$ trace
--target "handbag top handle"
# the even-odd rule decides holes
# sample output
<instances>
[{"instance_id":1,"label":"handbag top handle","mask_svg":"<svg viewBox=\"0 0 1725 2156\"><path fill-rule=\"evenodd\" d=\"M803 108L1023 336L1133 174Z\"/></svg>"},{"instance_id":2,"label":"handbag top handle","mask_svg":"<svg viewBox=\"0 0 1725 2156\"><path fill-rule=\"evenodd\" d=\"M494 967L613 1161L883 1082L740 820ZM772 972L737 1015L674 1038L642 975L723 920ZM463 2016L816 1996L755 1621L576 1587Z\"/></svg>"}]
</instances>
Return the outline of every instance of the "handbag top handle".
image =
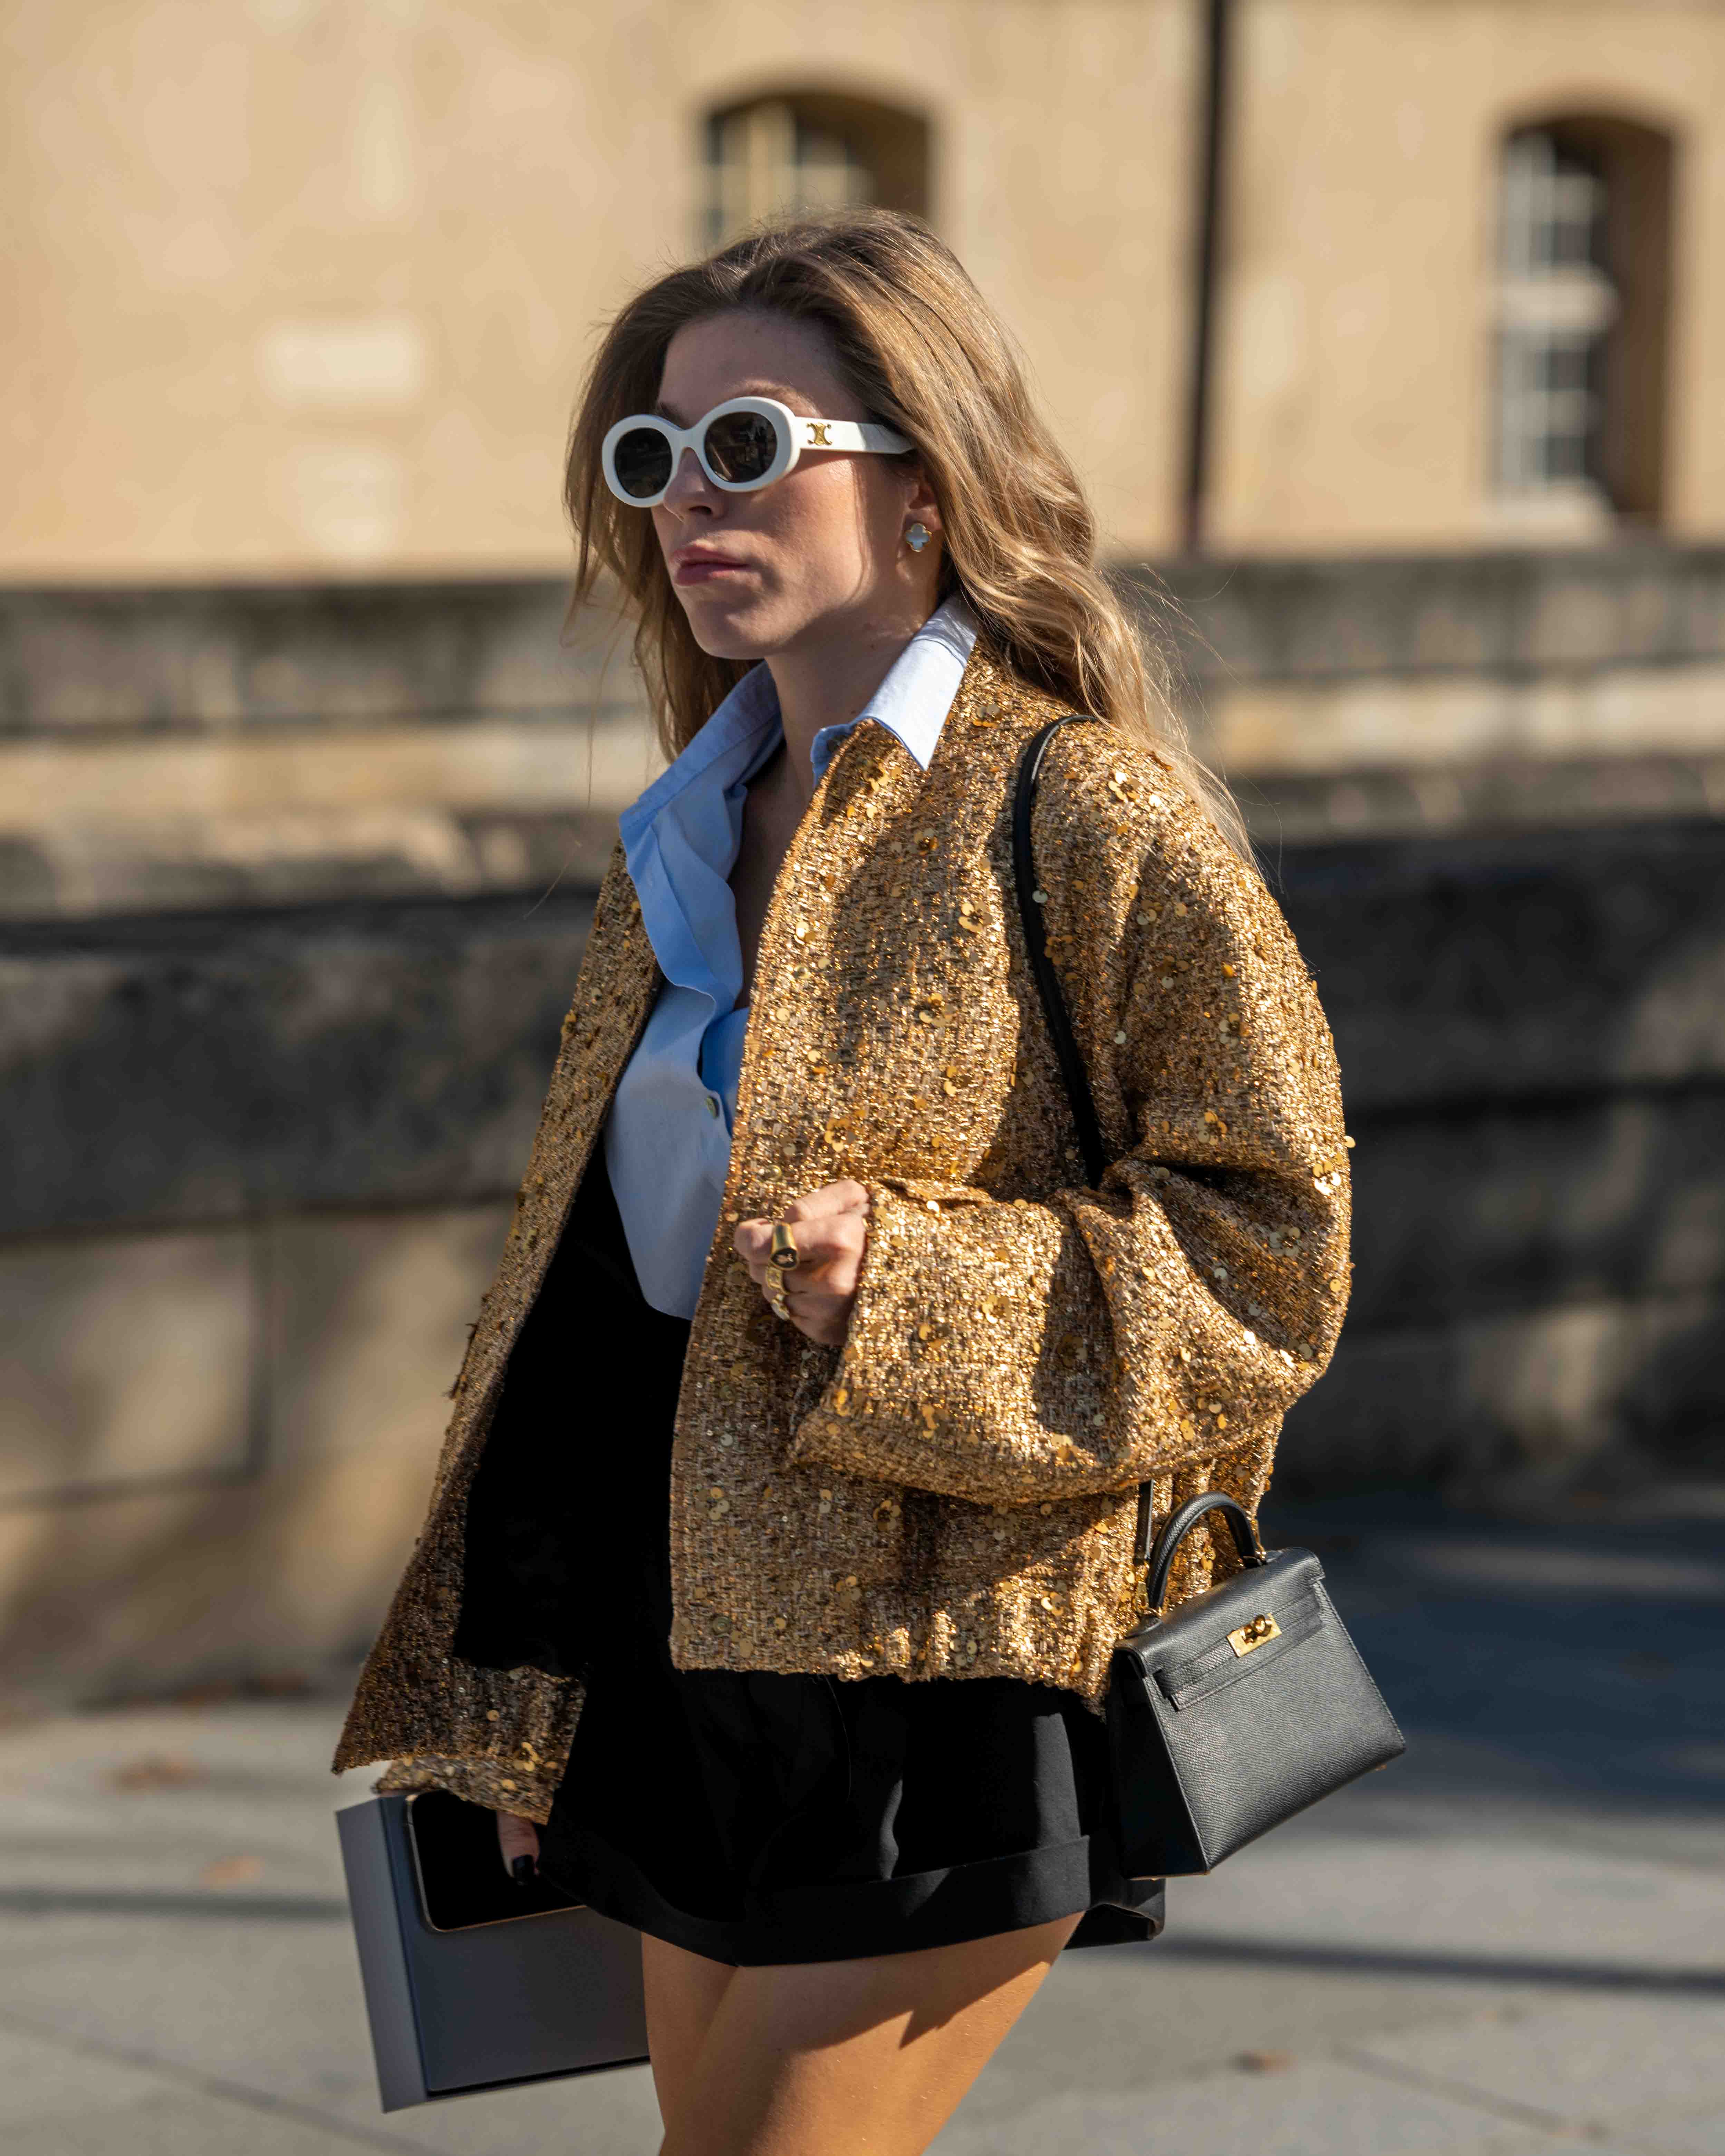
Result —
<instances>
[{"instance_id":1,"label":"handbag top handle","mask_svg":"<svg viewBox=\"0 0 1725 2156\"><path fill-rule=\"evenodd\" d=\"M1032 835L1032 819L1036 789L1046 751L1055 735L1067 723L1090 722L1088 714L1070 711L1048 723L1028 744L1019 769L1014 809L1013 839L1015 891L1026 949L1068 1096L1091 1188L1099 1188L1107 1165L1107 1152L1082 1055L1073 1034L1060 984L1048 955L1042 906L1045 897L1036 883ZM1222 1493L1201 1495L1190 1500L1165 1522L1151 1552L1153 1483L1141 1482L1133 1562L1153 1566L1148 1601L1159 1613L1178 1542L1203 1514L1214 1507L1224 1511L1244 1563L1264 1563L1266 1555L1250 1517L1235 1499Z\"/></svg>"},{"instance_id":2,"label":"handbag top handle","mask_svg":"<svg viewBox=\"0 0 1725 2156\"><path fill-rule=\"evenodd\" d=\"M1148 1600L1152 1612L1161 1616L1169 1575L1180 1542L1201 1517L1211 1511L1221 1511L1230 1530L1237 1553L1245 1567L1261 1567L1268 1558L1250 1516L1235 1497L1223 1491L1200 1492L1179 1507L1167 1520L1158 1534L1149 1560Z\"/></svg>"}]
</instances>

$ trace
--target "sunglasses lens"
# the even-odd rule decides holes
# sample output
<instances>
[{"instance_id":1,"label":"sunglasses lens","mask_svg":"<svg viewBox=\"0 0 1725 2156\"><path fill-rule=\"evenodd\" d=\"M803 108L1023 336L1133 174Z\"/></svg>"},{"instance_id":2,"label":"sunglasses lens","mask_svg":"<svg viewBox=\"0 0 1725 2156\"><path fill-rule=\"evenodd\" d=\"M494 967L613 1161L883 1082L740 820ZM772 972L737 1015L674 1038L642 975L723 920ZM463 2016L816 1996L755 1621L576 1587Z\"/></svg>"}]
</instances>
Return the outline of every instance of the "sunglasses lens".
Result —
<instances>
[{"instance_id":1,"label":"sunglasses lens","mask_svg":"<svg viewBox=\"0 0 1725 2156\"><path fill-rule=\"evenodd\" d=\"M721 479L737 485L761 480L771 468L778 450L778 433L771 420L762 415L747 413L731 413L714 420L706 431L705 448L707 462Z\"/></svg>"},{"instance_id":2,"label":"sunglasses lens","mask_svg":"<svg viewBox=\"0 0 1725 2156\"><path fill-rule=\"evenodd\" d=\"M624 493L631 499L644 500L663 492L672 474L672 449L668 438L656 429L643 427L630 429L616 443L613 459L618 481Z\"/></svg>"}]
</instances>

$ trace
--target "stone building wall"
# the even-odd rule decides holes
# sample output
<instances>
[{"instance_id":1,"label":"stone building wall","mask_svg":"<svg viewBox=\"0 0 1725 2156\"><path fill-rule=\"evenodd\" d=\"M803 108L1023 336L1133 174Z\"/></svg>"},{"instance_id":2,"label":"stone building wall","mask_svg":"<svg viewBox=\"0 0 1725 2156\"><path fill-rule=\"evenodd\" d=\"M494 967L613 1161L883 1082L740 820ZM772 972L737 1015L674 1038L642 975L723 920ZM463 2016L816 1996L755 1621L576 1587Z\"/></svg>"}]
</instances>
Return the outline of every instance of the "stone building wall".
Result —
<instances>
[{"instance_id":1,"label":"stone building wall","mask_svg":"<svg viewBox=\"0 0 1725 2156\"><path fill-rule=\"evenodd\" d=\"M708 116L750 98L814 94L927 131L926 210L1015 329L1122 545L1175 544L1189 322L1183 307L1203 28L1194 0L741 0L670 7L618 0L528 8L509 0L250 0L213 13L182 0L115 0L100 10L17 0L0 56L0 122L8 144L12 288L33 335L0 347L0 378L18 474L0 496L0 577L78 579L557 572L566 555L558 470L570 407L599 325L660 269L706 249Z\"/></svg>"},{"instance_id":2,"label":"stone building wall","mask_svg":"<svg viewBox=\"0 0 1725 2156\"><path fill-rule=\"evenodd\" d=\"M1664 427L1653 501L1634 506L1670 537L1717 538L1725 480L1725 432L1717 424L1718 371L1725 357L1725 17L1716 6L1669 0L1236 0L1217 339L1216 426L1207 535L1218 552L1300 555L1389 548L1472 549L1602 536L1607 520L1581 498L1506 499L1492 485L1504 138L1514 127L1583 117L1641 130L1669 148L1673 165L1666 214L1645 218L1622 249L1625 276L1653 275L1667 289L1670 310L1647 423Z\"/></svg>"},{"instance_id":3,"label":"stone building wall","mask_svg":"<svg viewBox=\"0 0 1725 2156\"><path fill-rule=\"evenodd\" d=\"M505 1226L617 811L654 767L627 671L594 622L566 637L555 584L475 583L333 589L0 594L0 1629L10 1681L27 1691L97 1693L315 1667L364 1643L415 1528L463 1338ZM1186 649L1200 739L1226 760L1335 1029L1357 1151L1354 1301L1334 1367L1287 1427L1283 1487L1431 1480L1498 1491L1692 1469L1716 1450L1725 1367L1716 1353L1725 1287L1725 552L1629 549L1493 562L1172 565L1164 572L1195 624ZM1425 715L1439 693L1482 714L1446 762ZM1615 714L1604 732L1541 716L1584 708Z\"/></svg>"},{"instance_id":4,"label":"stone building wall","mask_svg":"<svg viewBox=\"0 0 1725 2156\"><path fill-rule=\"evenodd\" d=\"M1202 316L1210 0L586 0L578 8L487 0L110 0L100 8L13 0L0 54L0 135L8 150L8 297L29 333L0 342L0 401L12 461L0 500L0 577L65 581L557 572L565 558L558 471L568 413L597 329L650 275L708 244L709 123L752 98L844 121L882 198L897 194L886 138L914 133L923 145L916 198L1025 347L1034 382L1117 551L1146 554L1185 544ZM1477 547L1603 533L1615 511L1683 540L1725 533L1725 17L1707 0L1237 0L1220 125L1204 542L1225 553ZM1638 399L1653 474L1617 501L1502 500L1492 471L1503 141L1513 128L1568 116L1639 129L1669 160L1668 214L1640 221L1625 252L1668 295Z\"/></svg>"}]
</instances>

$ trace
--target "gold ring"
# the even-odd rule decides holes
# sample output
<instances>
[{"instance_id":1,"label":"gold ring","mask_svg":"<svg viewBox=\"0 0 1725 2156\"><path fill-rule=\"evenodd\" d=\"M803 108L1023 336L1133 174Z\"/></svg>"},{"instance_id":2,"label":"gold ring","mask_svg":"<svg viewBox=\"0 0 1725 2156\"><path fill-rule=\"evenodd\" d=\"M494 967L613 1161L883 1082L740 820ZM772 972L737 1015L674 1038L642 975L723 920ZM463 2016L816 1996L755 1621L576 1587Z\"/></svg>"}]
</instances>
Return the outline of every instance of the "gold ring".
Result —
<instances>
[{"instance_id":1,"label":"gold ring","mask_svg":"<svg viewBox=\"0 0 1725 2156\"><path fill-rule=\"evenodd\" d=\"M776 1317L788 1320L791 1315L788 1300L783 1289L775 1284L768 1293L767 1299Z\"/></svg>"},{"instance_id":2,"label":"gold ring","mask_svg":"<svg viewBox=\"0 0 1725 2156\"><path fill-rule=\"evenodd\" d=\"M778 1222L773 1224L768 1262L783 1270L794 1270L799 1261L799 1254L791 1228L783 1223Z\"/></svg>"}]
</instances>

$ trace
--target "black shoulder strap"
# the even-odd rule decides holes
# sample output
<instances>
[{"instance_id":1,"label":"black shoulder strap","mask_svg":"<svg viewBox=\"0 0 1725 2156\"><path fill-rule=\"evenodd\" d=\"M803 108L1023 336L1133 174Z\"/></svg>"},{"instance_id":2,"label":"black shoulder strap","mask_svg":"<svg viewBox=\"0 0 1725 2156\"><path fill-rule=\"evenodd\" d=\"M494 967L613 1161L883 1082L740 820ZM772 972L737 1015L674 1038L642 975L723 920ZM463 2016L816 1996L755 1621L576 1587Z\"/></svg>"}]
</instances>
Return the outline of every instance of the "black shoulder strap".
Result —
<instances>
[{"instance_id":1,"label":"black shoulder strap","mask_svg":"<svg viewBox=\"0 0 1725 2156\"><path fill-rule=\"evenodd\" d=\"M1106 1152L1083 1058L1073 1034L1061 988L1047 952L1043 911L1045 896L1036 880L1032 836L1032 817L1041 766L1050 740L1065 724L1083 721L1086 715L1070 712L1048 724L1029 742L1019 769L1014 813L1014 852L1016 896L1028 954L1067 1091L1091 1188L1099 1187L1107 1163Z\"/></svg>"},{"instance_id":2,"label":"black shoulder strap","mask_svg":"<svg viewBox=\"0 0 1725 2156\"><path fill-rule=\"evenodd\" d=\"M1082 1055L1073 1034L1061 988L1047 952L1043 911L1045 897L1036 880L1032 838L1032 820L1037 783L1046 749L1055 733L1067 723L1083 722L1087 715L1069 712L1045 726L1027 746L1019 769L1014 812L1014 855L1016 894L1028 955L1058 1058L1086 1164L1090 1188L1099 1188L1107 1164L1106 1149ZM1147 1563L1150 1558L1153 1486L1147 1479L1140 1485L1133 1554L1137 1563Z\"/></svg>"}]
</instances>

